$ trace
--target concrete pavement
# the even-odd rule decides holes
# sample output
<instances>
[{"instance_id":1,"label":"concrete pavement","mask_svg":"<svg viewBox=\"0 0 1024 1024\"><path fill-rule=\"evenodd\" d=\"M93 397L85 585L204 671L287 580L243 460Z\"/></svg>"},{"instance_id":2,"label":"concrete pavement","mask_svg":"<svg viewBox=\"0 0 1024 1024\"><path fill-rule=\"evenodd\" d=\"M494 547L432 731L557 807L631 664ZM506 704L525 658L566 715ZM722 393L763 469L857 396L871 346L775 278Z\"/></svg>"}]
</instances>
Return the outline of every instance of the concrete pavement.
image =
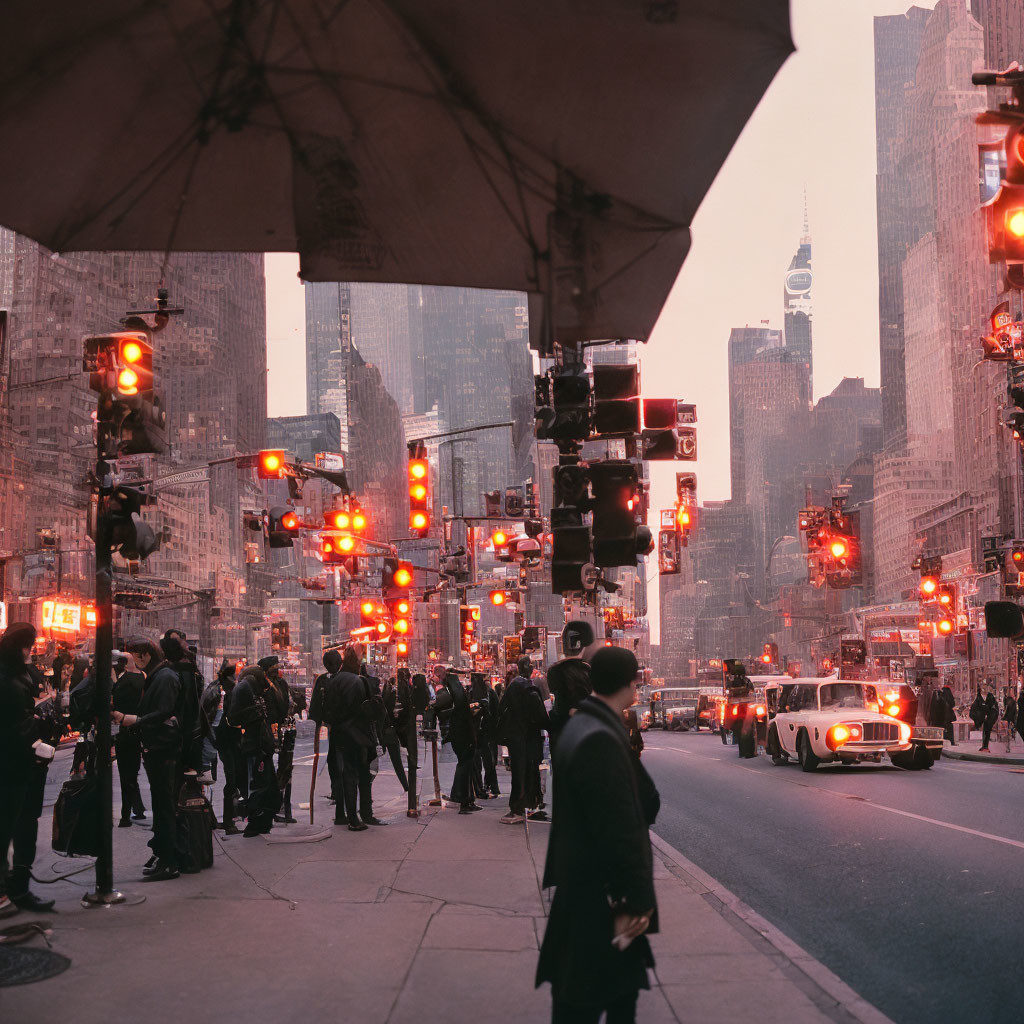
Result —
<instances>
[{"instance_id":1,"label":"concrete pavement","mask_svg":"<svg viewBox=\"0 0 1024 1024\"><path fill-rule=\"evenodd\" d=\"M418 821L405 817L405 798L390 770L375 780L375 812L391 824L356 834L330 825L334 809L320 796L316 800L317 827L296 809L300 822L259 839L217 836L213 869L165 883L141 883L148 829L115 829L115 877L121 889L147 897L142 905L86 911L78 903L92 872L39 889L58 899L57 913L41 916L53 923L53 949L71 958L72 968L52 980L0 991L5 1019L41 1024L74 1019L77 1024L102 1024L306 1019L313 1015L360 1022L537 1022L550 1017L549 992L532 985L548 904L540 881L549 825L505 826L498 822L507 801L491 801L473 816L427 809ZM799 956L779 949L709 894L708 885L659 848L656 869L662 931L652 941L658 965L651 992L641 993L639 1021L749 1021L805 1022L863 1020L793 966ZM68 871L70 863L42 850L34 871L43 878ZM294 792L308 793L310 769L301 743ZM54 767L47 803L52 803L67 767L62 758ZM442 765L443 778L450 784L451 765ZM48 811L40 831L48 836Z\"/></svg>"}]
</instances>

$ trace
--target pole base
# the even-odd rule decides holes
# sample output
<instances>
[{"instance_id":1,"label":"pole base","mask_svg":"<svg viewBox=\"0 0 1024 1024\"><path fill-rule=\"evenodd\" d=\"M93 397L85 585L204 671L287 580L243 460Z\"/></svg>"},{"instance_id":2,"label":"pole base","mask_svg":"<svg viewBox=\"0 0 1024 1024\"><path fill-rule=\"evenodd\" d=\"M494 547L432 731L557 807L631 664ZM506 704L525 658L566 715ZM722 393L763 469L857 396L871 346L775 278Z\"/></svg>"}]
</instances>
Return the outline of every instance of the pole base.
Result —
<instances>
[{"instance_id":1,"label":"pole base","mask_svg":"<svg viewBox=\"0 0 1024 1024\"><path fill-rule=\"evenodd\" d=\"M146 899L145 895L135 894L126 894L118 891L104 892L96 891L85 894L81 901L81 906L86 909L101 907L124 906L131 906L143 903Z\"/></svg>"},{"instance_id":2,"label":"pole base","mask_svg":"<svg viewBox=\"0 0 1024 1024\"><path fill-rule=\"evenodd\" d=\"M440 798L436 798L428 801L426 806L436 807L440 807L444 808L446 805L444 800Z\"/></svg>"}]
</instances>

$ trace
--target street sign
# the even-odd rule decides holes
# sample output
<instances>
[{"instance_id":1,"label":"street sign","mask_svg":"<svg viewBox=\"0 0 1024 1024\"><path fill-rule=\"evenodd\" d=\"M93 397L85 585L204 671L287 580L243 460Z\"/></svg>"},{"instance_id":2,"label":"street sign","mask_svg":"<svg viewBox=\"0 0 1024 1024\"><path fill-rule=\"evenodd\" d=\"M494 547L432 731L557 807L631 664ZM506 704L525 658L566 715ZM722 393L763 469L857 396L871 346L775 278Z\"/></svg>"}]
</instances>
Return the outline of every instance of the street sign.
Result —
<instances>
[{"instance_id":1,"label":"street sign","mask_svg":"<svg viewBox=\"0 0 1024 1024\"><path fill-rule=\"evenodd\" d=\"M905 665L903 659L895 658L889 659L889 678L891 682L903 683L905 675Z\"/></svg>"}]
</instances>

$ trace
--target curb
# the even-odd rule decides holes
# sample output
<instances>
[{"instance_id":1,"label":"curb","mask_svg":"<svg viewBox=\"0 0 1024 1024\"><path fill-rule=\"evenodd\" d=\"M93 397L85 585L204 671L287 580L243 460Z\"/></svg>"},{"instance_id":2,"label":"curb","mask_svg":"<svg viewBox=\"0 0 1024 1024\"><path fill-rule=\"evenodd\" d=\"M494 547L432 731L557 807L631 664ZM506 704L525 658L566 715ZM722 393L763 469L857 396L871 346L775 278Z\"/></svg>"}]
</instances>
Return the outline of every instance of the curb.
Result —
<instances>
[{"instance_id":1,"label":"curb","mask_svg":"<svg viewBox=\"0 0 1024 1024\"><path fill-rule=\"evenodd\" d=\"M1024 757L1007 755L997 755L955 751L947 747L943 747L942 758L991 764L1024 766Z\"/></svg>"},{"instance_id":2,"label":"curb","mask_svg":"<svg viewBox=\"0 0 1024 1024\"><path fill-rule=\"evenodd\" d=\"M787 960L815 986L822 991L853 1019L863 1024L895 1024L892 1020L862 997L833 972L727 889L659 836L652 831L650 835L652 845L667 859L690 875L724 906L760 936Z\"/></svg>"}]
</instances>

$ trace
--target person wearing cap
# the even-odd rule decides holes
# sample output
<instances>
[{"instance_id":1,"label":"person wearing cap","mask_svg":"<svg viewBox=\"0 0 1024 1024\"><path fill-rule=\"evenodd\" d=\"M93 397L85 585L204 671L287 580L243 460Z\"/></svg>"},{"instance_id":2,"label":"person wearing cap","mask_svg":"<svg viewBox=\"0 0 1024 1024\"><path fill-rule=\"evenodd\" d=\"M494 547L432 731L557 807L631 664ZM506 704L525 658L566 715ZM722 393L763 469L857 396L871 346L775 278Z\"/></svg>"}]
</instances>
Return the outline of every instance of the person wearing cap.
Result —
<instances>
[{"instance_id":1,"label":"person wearing cap","mask_svg":"<svg viewBox=\"0 0 1024 1024\"><path fill-rule=\"evenodd\" d=\"M646 935L658 929L649 828L653 815L638 775L643 770L632 754L622 713L635 702L639 666L632 652L612 647L600 649L591 660L592 695L584 700L563 729L554 757L554 814L542 885L556 889L540 954L535 984L552 984L553 1022L596 1021L606 1012L608 1021L634 1022L638 990L649 987L647 971L654 963Z\"/></svg>"},{"instance_id":2,"label":"person wearing cap","mask_svg":"<svg viewBox=\"0 0 1024 1024\"><path fill-rule=\"evenodd\" d=\"M328 731L327 764L331 788L329 800L335 804L335 825L347 825L343 784L343 765L341 743L332 725L331 704L328 693L330 681L341 669L342 657L338 650L330 649L325 652L322 659L325 671L315 680L309 703L308 718L314 722L317 732L325 725Z\"/></svg>"},{"instance_id":3,"label":"person wearing cap","mask_svg":"<svg viewBox=\"0 0 1024 1024\"><path fill-rule=\"evenodd\" d=\"M34 707L35 683L29 671L31 650L36 638L36 629L28 623L15 623L10 625L0 638L0 884L0 916L23 909L41 912L51 910L55 901L41 899L29 890L30 870L35 857L35 843L45 787L47 763L40 764L32 745L36 742ZM7 872L8 854L13 841L13 859L11 871Z\"/></svg>"},{"instance_id":4,"label":"person wearing cap","mask_svg":"<svg viewBox=\"0 0 1024 1024\"><path fill-rule=\"evenodd\" d=\"M547 681L553 696L553 705L549 715L549 740L552 757L562 730L581 703L591 693L590 676L590 667L583 655L594 642L594 630L586 620L573 620L566 624L562 633L562 647L565 657L548 668Z\"/></svg>"}]
</instances>

